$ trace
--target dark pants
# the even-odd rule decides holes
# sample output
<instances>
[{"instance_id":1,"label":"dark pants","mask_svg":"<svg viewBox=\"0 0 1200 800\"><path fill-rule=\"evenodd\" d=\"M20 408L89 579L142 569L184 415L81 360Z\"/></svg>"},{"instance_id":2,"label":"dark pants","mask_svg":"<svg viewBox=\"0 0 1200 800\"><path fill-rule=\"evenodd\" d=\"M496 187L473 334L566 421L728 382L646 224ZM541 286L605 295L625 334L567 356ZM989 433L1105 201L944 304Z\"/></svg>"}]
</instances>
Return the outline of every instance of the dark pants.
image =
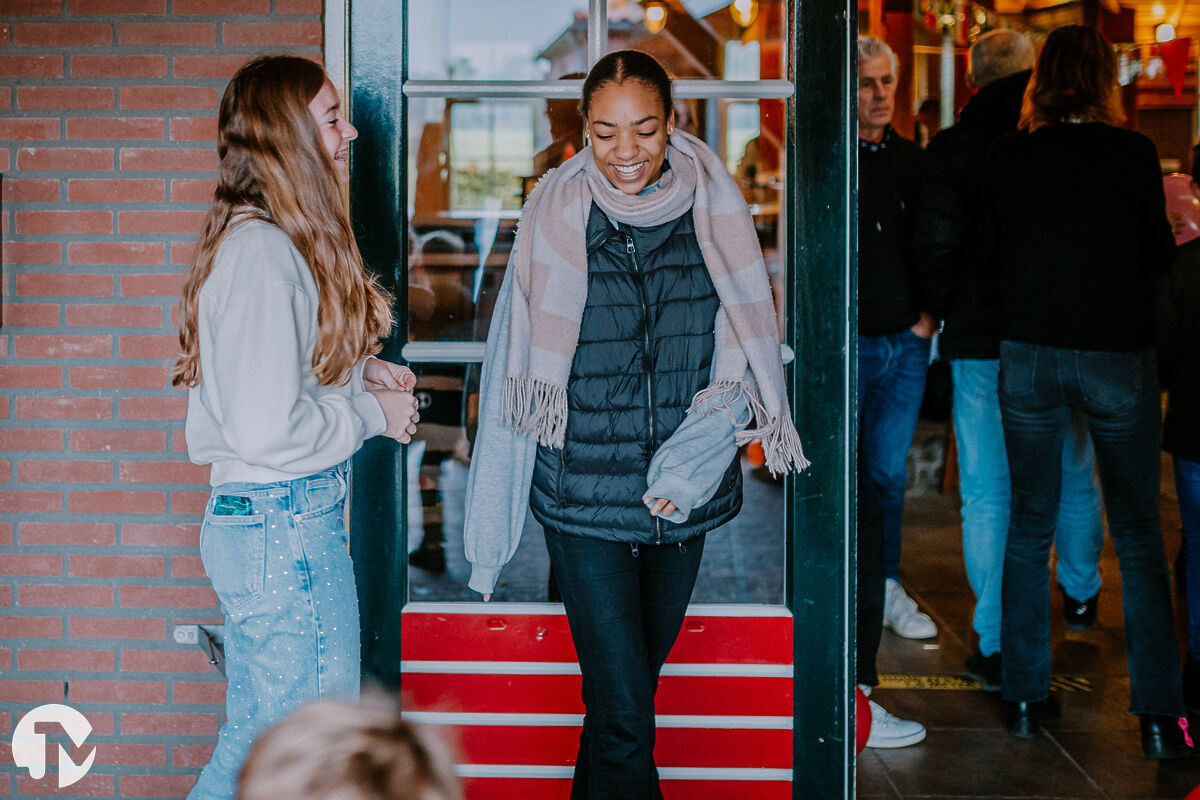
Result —
<instances>
[{"instance_id":1,"label":"dark pants","mask_svg":"<svg viewBox=\"0 0 1200 800\"><path fill-rule=\"evenodd\" d=\"M1094 447L1111 535L1120 565L1127 661L1131 684L1131 713L1183 716L1178 647L1172 620L1168 573L1159 521L1161 412L1154 351L1116 352L1070 350L1006 341L1001 344L1000 401L1012 489L1012 505L1003 571L1002 610L1003 697L1011 701L1039 701L1049 694L1051 675L1049 631L1049 554L1059 508L1062 450L1071 406L1084 410Z\"/></svg>"},{"instance_id":2,"label":"dark pants","mask_svg":"<svg viewBox=\"0 0 1200 800\"><path fill-rule=\"evenodd\" d=\"M546 541L552 568L561 593L582 674L582 698L586 709L570 798L574 800L661 800L653 751L655 740L654 698L660 671L680 631L701 561L705 535L695 537L680 545L638 545L636 555L630 544L561 534L546 530Z\"/></svg>"}]
</instances>

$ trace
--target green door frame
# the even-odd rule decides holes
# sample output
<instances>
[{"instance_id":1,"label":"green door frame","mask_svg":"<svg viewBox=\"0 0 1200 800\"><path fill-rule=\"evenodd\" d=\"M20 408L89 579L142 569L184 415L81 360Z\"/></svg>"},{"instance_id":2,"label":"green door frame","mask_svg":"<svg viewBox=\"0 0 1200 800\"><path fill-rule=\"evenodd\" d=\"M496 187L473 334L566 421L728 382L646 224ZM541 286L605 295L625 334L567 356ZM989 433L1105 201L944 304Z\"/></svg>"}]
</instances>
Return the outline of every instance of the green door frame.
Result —
<instances>
[{"instance_id":1,"label":"green door frame","mask_svg":"<svg viewBox=\"0 0 1200 800\"><path fill-rule=\"evenodd\" d=\"M856 3L840 0L834 4L791 0L789 32L793 55L787 70L796 92L788 104L788 222L793 250L788 288L789 332L799 367L790 371L794 418L814 467L787 484L785 515L788 560L786 602L794 617L793 798L848 799L854 796L854 737L853 732L855 523L853 473L855 432L856 288L855 158ZM402 88L406 67L404 4L390 0L347 0L349 23L349 68L352 117L361 134L351 151L352 220L364 258L394 295L400 319L407 309L405 251L407 221L402 165L405 122ZM364 673L389 686L399 686L401 655L399 611L407 601L407 553L403 538L406 487L393 441L376 437L356 457L351 499L351 542L360 597ZM388 341L384 356L398 360L403 340Z\"/></svg>"}]
</instances>

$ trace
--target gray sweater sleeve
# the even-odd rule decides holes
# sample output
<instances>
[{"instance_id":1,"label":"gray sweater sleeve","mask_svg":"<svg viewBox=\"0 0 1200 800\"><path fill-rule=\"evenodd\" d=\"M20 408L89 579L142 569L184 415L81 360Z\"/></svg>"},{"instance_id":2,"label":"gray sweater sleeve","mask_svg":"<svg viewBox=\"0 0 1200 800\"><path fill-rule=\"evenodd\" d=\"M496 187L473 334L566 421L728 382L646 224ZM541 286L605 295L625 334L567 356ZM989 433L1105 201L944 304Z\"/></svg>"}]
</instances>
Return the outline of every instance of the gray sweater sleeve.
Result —
<instances>
[{"instance_id":1,"label":"gray sweater sleeve","mask_svg":"<svg viewBox=\"0 0 1200 800\"><path fill-rule=\"evenodd\" d=\"M516 552L525 522L536 455L536 441L531 437L518 434L501 422L501 402L506 374L511 287L510 272L505 276L494 310L482 365L479 410L479 421L466 488L464 541L466 558L471 565L470 588L485 595L492 592L501 570Z\"/></svg>"},{"instance_id":2,"label":"gray sweater sleeve","mask_svg":"<svg viewBox=\"0 0 1200 800\"><path fill-rule=\"evenodd\" d=\"M648 489L643 499L666 498L676 505L677 511L663 518L674 523L685 523L692 510L712 497L736 453L735 432L749 422L749 407L741 394L729 404L728 414L724 409L716 409L704 414L690 412L676 430L660 447L651 460L647 474Z\"/></svg>"}]
</instances>

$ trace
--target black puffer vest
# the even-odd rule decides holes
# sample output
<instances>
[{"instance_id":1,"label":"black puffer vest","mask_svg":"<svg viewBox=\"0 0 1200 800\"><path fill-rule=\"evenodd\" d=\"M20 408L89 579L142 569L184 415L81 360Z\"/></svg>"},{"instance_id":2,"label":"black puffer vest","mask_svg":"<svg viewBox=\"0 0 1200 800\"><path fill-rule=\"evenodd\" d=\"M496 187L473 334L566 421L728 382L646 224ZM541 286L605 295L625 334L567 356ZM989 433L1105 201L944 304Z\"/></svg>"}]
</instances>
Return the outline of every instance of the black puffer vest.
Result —
<instances>
[{"instance_id":1,"label":"black puffer vest","mask_svg":"<svg viewBox=\"0 0 1200 800\"><path fill-rule=\"evenodd\" d=\"M641 500L647 488L646 473L652 456L682 422L694 395L708 384L714 348L714 324L719 302L696 240L691 211L670 222L650 228L614 227L605 213L593 203L587 228L588 293L568 386L569 415L564 449L538 446L530 502L534 516L543 526L565 534L639 543L676 543L717 527L735 516L741 506L741 473L735 457L713 496L679 525L651 516Z\"/></svg>"}]
</instances>

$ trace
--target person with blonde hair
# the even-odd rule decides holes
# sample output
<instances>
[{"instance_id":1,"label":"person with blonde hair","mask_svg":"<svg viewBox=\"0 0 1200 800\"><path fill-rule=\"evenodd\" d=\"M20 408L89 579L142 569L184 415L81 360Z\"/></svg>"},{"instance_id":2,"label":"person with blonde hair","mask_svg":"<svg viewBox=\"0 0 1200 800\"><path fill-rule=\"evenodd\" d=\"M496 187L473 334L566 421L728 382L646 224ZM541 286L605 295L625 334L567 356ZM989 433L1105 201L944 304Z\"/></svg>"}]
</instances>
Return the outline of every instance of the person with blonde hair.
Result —
<instances>
[{"instance_id":1,"label":"person with blonde hair","mask_svg":"<svg viewBox=\"0 0 1200 800\"><path fill-rule=\"evenodd\" d=\"M324 699L304 706L264 732L254 744L238 777L236 800L459 800L463 796L448 753L439 741L403 720L398 703L384 695L369 695L359 704Z\"/></svg>"},{"instance_id":2,"label":"person with blonde hair","mask_svg":"<svg viewBox=\"0 0 1200 800\"><path fill-rule=\"evenodd\" d=\"M409 369L370 357L392 328L390 301L365 270L350 227L341 187L349 178L348 147L358 131L343 117L333 85L315 62L294 56L263 56L242 66L225 90L218 117L218 180L179 305L181 355L174 368L173 384L189 388L186 436L191 461L211 465L212 498L207 502L200 538L201 558L225 614L226 716L214 753L188 797L192 800L232 797L236 773L256 733L307 700L329 696L357 697L360 675L358 605L344 517L349 460L367 438L383 434L406 443L416 429L415 378Z\"/></svg>"},{"instance_id":3,"label":"person with blonde hair","mask_svg":"<svg viewBox=\"0 0 1200 800\"><path fill-rule=\"evenodd\" d=\"M1062 454L1073 408L1084 412L1094 449L1110 533L1119 562L1132 713L1140 717L1143 753L1152 760L1190 755L1167 567L1159 519L1161 406L1154 348L1153 283L1172 263L1175 245L1167 215L1159 161L1154 145L1145 135L1116 126L1122 119L1113 49L1099 32L1083 26L1065 26L1048 36L1024 97L1019 130L994 141L985 167L984 218L990 220L981 251L988 254L1000 286L999 402L1010 473L1012 501L1003 568L1001 600L1002 693L1009 706L1009 732L1019 738L1035 737L1042 722L1057 717L1058 703L1051 691L1049 556L1060 507Z\"/></svg>"}]
</instances>

